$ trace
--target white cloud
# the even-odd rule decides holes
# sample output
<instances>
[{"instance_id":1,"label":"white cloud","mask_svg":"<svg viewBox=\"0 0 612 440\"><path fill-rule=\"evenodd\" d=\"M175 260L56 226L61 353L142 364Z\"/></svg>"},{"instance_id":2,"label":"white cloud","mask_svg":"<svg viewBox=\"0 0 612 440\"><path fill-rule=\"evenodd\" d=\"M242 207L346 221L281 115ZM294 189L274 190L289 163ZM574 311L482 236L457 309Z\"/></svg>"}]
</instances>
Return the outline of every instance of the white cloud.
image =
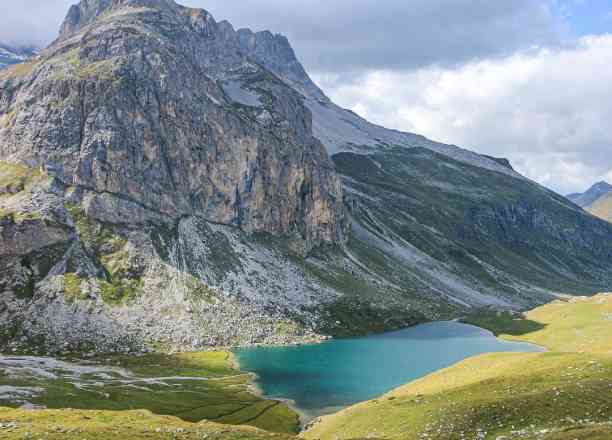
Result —
<instances>
[{"instance_id":1,"label":"white cloud","mask_svg":"<svg viewBox=\"0 0 612 440\"><path fill-rule=\"evenodd\" d=\"M177 0L188 5L206 7L220 19L228 18L236 25L287 33L306 66L326 73L318 78L323 87L340 103L383 125L408 130L489 154L509 157L517 168L529 176L561 192L581 190L599 177L612 177L611 131L607 127L612 115L612 36L581 39L573 48L557 49L570 34L565 19L582 0L519 0L508 2L484 0L386 0L384 7L376 0L313 0L307 3L297 0ZM18 45L45 44L54 38L69 5L78 0L3 0L8 4L0 18L0 42Z\"/></svg>"},{"instance_id":2,"label":"white cloud","mask_svg":"<svg viewBox=\"0 0 612 440\"><path fill-rule=\"evenodd\" d=\"M518 0L506 1L472 0L379 0L238 0L176 0L181 4L208 9L219 20L228 19L237 27L247 26L259 31L266 29L287 34L307 68L346 73L374 68L410 69L433 64L454 65L482 57L504 55L533 44L557 45L560 41L563 27L548 0ZM54 39L70 5L78 0L0 0L2 11L0 18L0 41L17 45L35 44L44 46Z\"/></svg>"},{"instance_id":3,"label":"white cloud","mask_svg":"<svg viewBox=\"0 0 612 440\"><path fill-rule=\"evenodd\" d=\"M316 78L337 102L358 112L364 113L375 122L388 126L425 135L433 139L466 147L486 154L509 157L518 169L529 177L562 193L584 189L598 179L612 176L612 68L612 34L596 37L584 37L571 47L556 50L538 49L504 58L474 62L455 69L427 68L409 72L376 71L364 75L349 83L343 83L341 78L327 75Z\"/></svg>"}]
</instances>

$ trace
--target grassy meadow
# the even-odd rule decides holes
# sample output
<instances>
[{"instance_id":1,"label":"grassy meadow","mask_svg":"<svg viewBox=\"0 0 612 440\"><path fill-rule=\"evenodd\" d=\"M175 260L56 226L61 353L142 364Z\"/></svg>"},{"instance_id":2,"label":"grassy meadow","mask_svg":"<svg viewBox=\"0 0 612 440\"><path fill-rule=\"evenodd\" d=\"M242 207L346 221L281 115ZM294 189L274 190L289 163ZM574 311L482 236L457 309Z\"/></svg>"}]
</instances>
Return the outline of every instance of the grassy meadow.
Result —
<instances>
[{"instance_id":1,"label":"grassy meadow","mask_svg":"<svg viewBox=\"0 0 612 440\"><path fill-rule=\"evenodd\" d=\"M69 428L68 420L83 418L83 420L100 419L96 429L100 429L104 424L103 420L120 420L136 416L123 414L124 411L146 410L147 423L158 423L161 427L170 419L175 426L184 428L205 420L226 425L247 425L273 432L296 433L299 429L299 416L284 404L255 396L249 389L251 377L234 369L231 354L226 352L205 352L169 355L155 354L140 356L121 356L42 367L42 362L26 368L21 374L15 370L10 377L0 376L0 393L3 387L15 387L25 390L43 390L26 399L31 404L57 410L72 408L66 420L56 411L42 411L7 410L0 414L0 424L33 418L29 431L34 430L39 421L47 420L44 414ZM1 401L0 405L20 407L21 401ZM109 428L122 429L119 423L113 422ZM174 416L155 422L157 416ZM12 438L23 438L22 431ZM0 428L0 439L5 431ZM90 417L87 411L94 411ZM34 369L44 369L40 373Z\"/></svg>"}]
</instances>

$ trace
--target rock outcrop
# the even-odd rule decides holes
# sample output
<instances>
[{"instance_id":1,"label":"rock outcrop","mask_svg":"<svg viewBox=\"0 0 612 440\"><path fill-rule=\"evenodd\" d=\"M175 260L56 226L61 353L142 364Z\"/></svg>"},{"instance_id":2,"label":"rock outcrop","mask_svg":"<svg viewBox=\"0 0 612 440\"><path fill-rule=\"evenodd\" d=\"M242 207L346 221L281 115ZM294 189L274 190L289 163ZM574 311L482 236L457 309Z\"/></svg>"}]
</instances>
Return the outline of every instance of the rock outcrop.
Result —
<instances>
[{"instance_id":1,"label":"rock outcrop","mask_svg":"<svg viewBox=\"0 0 612 440\"><path fill-rule=\"evenodd\" d=\"M231 248L216 254L220 259L205 267L182 254L181 240L199 241L210 229L186 228L195 236L180 232L195 219L241 234L266 234L280 238L295 255L304 255L319 245L343 243L345 230L342 184L322 144L312 134L311 115L298 92L253 60L241 49L240 36L227 22L217 23L206 11L182 7L169 0L87 0L71 8L56 41L32 61L0 73L0 178L8 187L0 201L2 212L3 304L0 308L9 340L16 334L44 339L51 345L93 343L106 348L121 341L132 341L142 334L183 344L248 341L255 337L241 325L220 325L203 335L201 324L184 324L178 334L149 312L172 298L187 322L196 321L188 296L197 291L211 297L235 294L207 308L208 316L228 322L248 314L255 333L266 335L264 322L281 313L269 309L273 296L254 299L244 298L244 291L216 277L215 265L231 252ZM143 299L141 322L111 311L136 298L153 297L145 292L163 292L157 304ZM167 330L144 329L141 323L154 316L149 325ZM243 329L235 340L225 336ZM222 294L208 287L223 285ZM203 258L208 250L201 248L197 257Z\"/></svg>"},{"instance_id":2,"label":"rock outcrop","mask_svg":"<svg viewBox=\"0 0 612 440\"><path fill-rule=\"evenodd\" d=\"M311 117L295 91L240 52L237 35L225 24L217 24L206 11L185 8L166 0L87 1L71 8L57 41L44 51L28 76L3 79L0 112L5 116L0 135L0 155L7 161L43 168L67 186L81 190L83 198L95 199L86 206L98 206L87 213L107 221L104 211L112 210L108 195L134 206L134 210L152 213L143 221L163 216L173 219L194 215L249 231L296 236L307 250L320 243L342 241L342 190L322 144L312 136ZM234 96L238 94L253 99L248 105Z\"/></svg>"}]
</instances>

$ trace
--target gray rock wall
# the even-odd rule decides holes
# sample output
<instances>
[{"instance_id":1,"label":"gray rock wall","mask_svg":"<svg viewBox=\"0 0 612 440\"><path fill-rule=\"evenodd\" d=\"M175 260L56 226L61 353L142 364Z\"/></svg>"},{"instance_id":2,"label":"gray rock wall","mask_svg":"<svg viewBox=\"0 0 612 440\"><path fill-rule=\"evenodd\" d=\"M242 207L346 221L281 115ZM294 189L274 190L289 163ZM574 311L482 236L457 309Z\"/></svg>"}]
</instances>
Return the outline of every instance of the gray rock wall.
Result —
<instances>
[{"instance_id":1,"label":"gray rock wall","mask_svg":"<svg viewBox=\"0 0 612 440\"><path fill-rule=\"evenodd\" d=\"M78 186L99 195L111 195L149 210L155 218L159 213L174 219L187 215L198 215L214 222L235 226L249 232L266 232L296 237L306 250L322 242L336 242L343 239L342 189L324 148L312 135L311 116L296 92L240 52L234 31L218 24L204 11L180 7L170 1L110 1L85 2L71 9L57 41L44 52L28 77L4 79L0 92L0 114L11 115L0 131L0 155L6 159L44 168L70 186ZM262 106L246 106L228 97L219 82L230 79L261 98Z\"/></svg>"}]
</instances>

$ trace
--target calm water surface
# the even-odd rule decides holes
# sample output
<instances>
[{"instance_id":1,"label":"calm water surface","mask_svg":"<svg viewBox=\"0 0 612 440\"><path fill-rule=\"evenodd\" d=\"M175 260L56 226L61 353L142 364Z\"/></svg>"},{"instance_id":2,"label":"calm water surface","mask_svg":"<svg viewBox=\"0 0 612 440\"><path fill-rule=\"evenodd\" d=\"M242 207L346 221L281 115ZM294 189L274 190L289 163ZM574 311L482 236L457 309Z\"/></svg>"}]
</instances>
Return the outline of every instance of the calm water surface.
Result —
<instances>
[{"instance_id":1,"label":"calm water surface","mask_svg":"<svg viewBox=\"0 0 612 440\"><path fill-rule=\"evenodd\" d=\"M522 352L541 351L541 348L528 344L502 341L494 337L491 333L480 328L455 322L434 322L399 331L360 338L333 340L320 344L285 347L263 347L240 349L235 352L242 370L257 373L257 384L266 397L291 400L307 419L336 411L343 407L378 396L408 382L472 356L489 352Z\"/></svg>"}]
</instances>

